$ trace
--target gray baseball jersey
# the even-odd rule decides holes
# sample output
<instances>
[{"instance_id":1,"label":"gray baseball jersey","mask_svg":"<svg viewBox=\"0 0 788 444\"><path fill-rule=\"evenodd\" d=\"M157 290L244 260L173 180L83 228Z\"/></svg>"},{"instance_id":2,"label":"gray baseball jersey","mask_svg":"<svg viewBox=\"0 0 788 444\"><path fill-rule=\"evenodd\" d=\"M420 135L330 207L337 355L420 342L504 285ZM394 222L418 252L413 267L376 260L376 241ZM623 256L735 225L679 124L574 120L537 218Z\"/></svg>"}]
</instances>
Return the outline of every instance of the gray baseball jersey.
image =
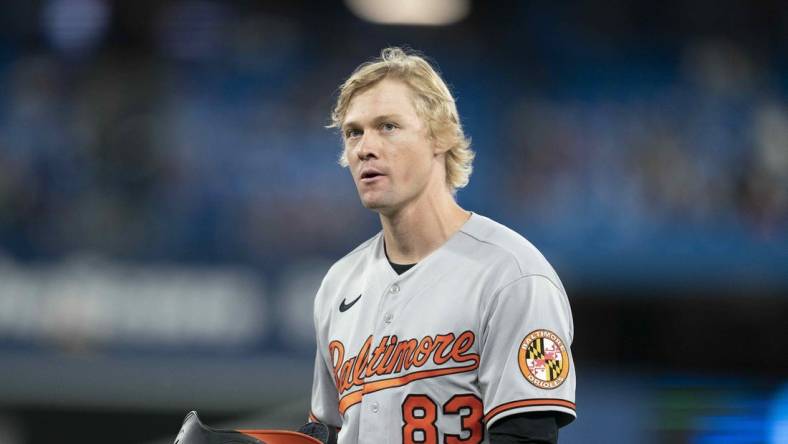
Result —
<instances>
[{"instance_id":1,"label":"gray baseball jersey","mask_svg":"<svg viewBox=\"0 0 788 444\"><path fill-rule=\"evenodd\" d=\"M504 416L531 411L558 411L568 421L575 417L575 371L570 348L573 336L573 323L568 299L557 274L537 249L517 233L483 216L475 214L445 244L400 276L396 274L386 258L382 233L370 239L333 265L324 279L315 300L314 315L317 343L310 417L314 420L340 428L339 443L486 443L487 428Z\"/></svg>"}]
</instances>

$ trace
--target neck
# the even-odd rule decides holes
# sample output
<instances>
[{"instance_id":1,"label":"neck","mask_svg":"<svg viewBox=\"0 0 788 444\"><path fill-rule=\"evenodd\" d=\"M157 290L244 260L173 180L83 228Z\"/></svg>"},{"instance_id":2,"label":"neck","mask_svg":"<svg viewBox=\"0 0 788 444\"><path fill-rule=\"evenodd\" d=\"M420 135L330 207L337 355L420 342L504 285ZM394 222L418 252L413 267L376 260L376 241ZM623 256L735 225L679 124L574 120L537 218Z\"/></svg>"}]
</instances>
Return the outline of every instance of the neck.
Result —
<instances>
[{"instance_id":1,"label":"neck","mask_svg":"<svg viewBox=\"0 0 788 444\"><path fill-rule=\"evenodd\" d=\"M461 208L447 189L446 193L432 193L422 196L395 212L388 214L380 214L388 258L394 263L403 264L417 263L441 246L454 234L459 230L469 217L470 213Z\"/></svg>"}]
</instances>

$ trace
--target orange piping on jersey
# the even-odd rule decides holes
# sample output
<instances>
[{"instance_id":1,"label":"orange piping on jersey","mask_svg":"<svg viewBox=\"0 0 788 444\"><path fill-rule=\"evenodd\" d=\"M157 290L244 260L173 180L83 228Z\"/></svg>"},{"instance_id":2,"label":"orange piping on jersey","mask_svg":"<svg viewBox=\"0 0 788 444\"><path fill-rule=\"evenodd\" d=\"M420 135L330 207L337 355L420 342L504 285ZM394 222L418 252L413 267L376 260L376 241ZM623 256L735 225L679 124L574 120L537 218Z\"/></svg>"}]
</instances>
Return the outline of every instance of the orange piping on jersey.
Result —
<instances>
[{"instance_id":1,"label":"orange piping on jersey","mask_svg":"<svg viewBox=\"0 0 788 444\"><path fill-rule=\"evenodd\" d=\"M475 334L471 331L466 331L455 337L453 333L424 337L419 340L413 338L400 341L396 335L384 336L376 347L372 346L373 336L367 338L356 356L345 359L345 347L340 340L330 341L329 352L334 370L333 374L339 395L341 395L354 387L364 387L366 377L391 375L414 367L419 368L431 361L440 366L452 361L457 364L472 361L478 365L479 355L468 352L475 343Z\"/></svg>"},{"instance_id":2,"label":"orange piping on jersey","mask_svg":"<svg viewBox=\"0 0 788 444\"><path fill-rule=\"evenodd\" d=\"M560 406L574 410L576 409L575 403L560 399L531 399L527 400L515 401L503 404L496 407L486 414L484 418L484 422L488 422L494 417L501 413L515 408L537 406Z\"/></svg>"},{"instance_id":3,"label":"orange piping on jersey","mask_svg":"<svg viewBox=\"0 0 788 444\"><path fill-rule=\"evenodd\" d=\"M339 412L343 415L348 408L360 402L363 395L391 388L400 387L408 384L414 381L419 380L466 372L478 369L479 361L478 355L472 355L473 359L472 364L460 367L444 368L414 372L403 376L379 380L363 384L362 389L353 392L340 399L339 404Z\"/></svg>"},{"instance_id":4,"label":"orange piping on jersey","mask_svg":"<svg viewBox=\"0 0 788 444\"><path fill-rule=\"evenodd\" d=\"M338 408L340 415L344 415L345 411L350 407L360 402L362 398L363 390L358 390L351 393L340 399L338 404Z\"/></svg>"},{"instance_id":5,"label":"orange piping on jersey","mask_svg":"<svg viewBox=\"0 0 788 444\"><path fill-rule=\"evenodd\" d=\"M474 370L478 367L479 361L477 356L472 364L460 367L433 369L435 370L425 370L404 375L404 376L375 381L364 384L362 390L364 394L372 393L390 388L402 386L414 381L424 379L466 372Z\"/></svg>"}]
</instances>

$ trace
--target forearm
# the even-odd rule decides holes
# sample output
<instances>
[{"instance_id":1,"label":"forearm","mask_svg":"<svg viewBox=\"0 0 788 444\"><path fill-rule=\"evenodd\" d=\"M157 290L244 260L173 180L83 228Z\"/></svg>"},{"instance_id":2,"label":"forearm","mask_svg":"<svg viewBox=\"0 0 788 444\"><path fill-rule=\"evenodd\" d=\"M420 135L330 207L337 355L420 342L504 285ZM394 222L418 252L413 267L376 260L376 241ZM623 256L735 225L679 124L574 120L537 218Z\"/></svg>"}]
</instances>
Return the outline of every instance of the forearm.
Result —
<instances>
[{"instance_id":1,"label":"forearm","mask_svg":"<svg viewBox=\"0 0 788 444\"><path fill-rule=\"evenodd\" d=\"M556 420L552 413L548 412L535 412L509 416L498 421L489 430L491 444L556 444L558 436L558 428Z\"/></svg>"}]
</instances>

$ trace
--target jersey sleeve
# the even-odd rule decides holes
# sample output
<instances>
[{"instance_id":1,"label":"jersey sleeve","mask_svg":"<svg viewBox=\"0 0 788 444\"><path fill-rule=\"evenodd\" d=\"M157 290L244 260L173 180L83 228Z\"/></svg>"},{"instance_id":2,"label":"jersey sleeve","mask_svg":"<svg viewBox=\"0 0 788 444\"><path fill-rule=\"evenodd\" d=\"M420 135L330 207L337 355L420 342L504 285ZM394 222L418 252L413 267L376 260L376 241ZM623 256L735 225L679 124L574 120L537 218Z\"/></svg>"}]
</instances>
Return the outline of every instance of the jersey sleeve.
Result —
<instances>
[{"instance_id":1,"label":"jersey sleeve","mask_svg":"<svg viewBox=\"0 0 788 444\"><path fill-rule=\"evenodd\" d=\"M559 425L566 425L576 417L575 406L575 370L570 347L573 337L573 324L570 306L563 289L545 276L534 275L521 277L505 285L492 296L491 301L482 314L482 343L479 377L485 409L485 422L488 429L495 421L507 416L524 412L547 411L555 412Z\"/></svg>"},{"instance_id":2,"label":"jersey sleeve","mask_svg":"<svg viewBox=\"0 0 788 444\"><path fill-rule=\"evenodd\" d=\"M338 408L338 396L335 384L319 347L316 353L309 420L340 428L341 426L341 419Z\"/></svg>"},{"instance_id":3,"label":"jersey sleeve","mask_svg":"<svg viewBox=\"0 0 788 444\"><path fill-rule=\"evenodd\" d=\"M342 419L339 413L338 404L338 394L332 374L328 353L328 347L326 343L327 331L328 326L325 320L321 321L320 316L323 312L318 302L322 289L321 285L314 308L313 317L316 339L316 349L313 376L309 420L340 428L342 424Z\"/></svg>"}]
</instances>

